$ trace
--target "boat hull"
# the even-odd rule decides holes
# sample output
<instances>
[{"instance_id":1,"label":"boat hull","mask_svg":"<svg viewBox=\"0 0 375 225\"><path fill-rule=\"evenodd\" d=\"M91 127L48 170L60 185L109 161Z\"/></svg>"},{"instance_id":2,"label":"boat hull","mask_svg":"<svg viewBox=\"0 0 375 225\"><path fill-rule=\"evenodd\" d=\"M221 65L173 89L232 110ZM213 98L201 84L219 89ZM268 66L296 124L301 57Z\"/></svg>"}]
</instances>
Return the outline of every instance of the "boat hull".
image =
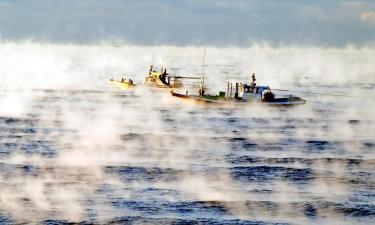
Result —
<instances>
[{"instance_id":1,"label":"boat hull","mask_svg":"<svg viewBox=\"0 0 375 225\"><path fill-rule=\"evenodd\" d=\"M298 97L293 97L289 98L276 98L272 101L264 102L270 105L285 105L297 105L306 104L306 100L302 99Z\"/></svg>"},{"instance_id":2,"label":"boat hull","mask_svg":"<svg viewBox=\"0 0 375 225\"><path fill-rule=\"evenodd\" d=\"M118 87L123 90L135 87L135 84L128 83L119 81L109 81L110 83L111 84Z\"/></svg>"},{"instance_id":3,"label":"boat hull","mask_svg":"<svg viewBox=\"0 0 375 225\"><path fill-rule=\"evenodd\" d=\"M199 96L191 95L182 94L171 91L171 95L174 97L180 98L181 99L194 101L198 103L214 103L219 104L226 103L220 100L212 99L211 99Z\"/></svg>"},{"instance_id":4,"label":"boat hull","mask_svg":"<svg viewBox=\"0 0 375 225\"><path fill-rule=\"evenodd\" d=\"M182 83L180 82L172 82L169 84L163 83L160 79L150 78L146 77L143 83L143 84L151 87L164 88L177 88L182 87Z\"/></svg>"},{"instance_id":5,"label":"boat hull","mask_svg":"<svg viewBox=\"0 0 375 225\"><path fill-rule=\"evenodd\" d=\"M270 101L267 102L259 99L257 100L249 101L245 101L241 99L232 99L234 98L229 99L225 98L221 99L216 99L211 96L210 97L191 95L189 95L178 93L171 91L171 95L178 98L182 99L195 101L201 103L210 103L223 104L228 103L226 104L235 103L245 104L252 103L260 103L273 106L290 106L297 105L306 104L306 100L297 97L285 98L275 98L274 100Z\"/></svg>"}]
</instances>

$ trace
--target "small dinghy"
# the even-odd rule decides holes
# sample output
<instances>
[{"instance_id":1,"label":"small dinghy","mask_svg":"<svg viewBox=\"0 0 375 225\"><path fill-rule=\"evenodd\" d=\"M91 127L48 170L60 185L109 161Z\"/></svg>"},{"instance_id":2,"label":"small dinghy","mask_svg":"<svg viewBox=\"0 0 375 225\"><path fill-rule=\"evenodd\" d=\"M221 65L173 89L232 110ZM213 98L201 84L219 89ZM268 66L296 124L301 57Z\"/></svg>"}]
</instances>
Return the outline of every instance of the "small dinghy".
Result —
<instances>
[{"instance_id":1,"label":"small dinghy","mask_svg":"<svg viewBox=\"0 0 375 225\"><path fill-rule=\"evenodd\" d=\"M114 80L112 77L109 82L114 85L119 87L123 90L126 89L133 88L135 85L133 81L134 80L129 79L121 78L121 80Z\"/></svg>"}]
</instances>

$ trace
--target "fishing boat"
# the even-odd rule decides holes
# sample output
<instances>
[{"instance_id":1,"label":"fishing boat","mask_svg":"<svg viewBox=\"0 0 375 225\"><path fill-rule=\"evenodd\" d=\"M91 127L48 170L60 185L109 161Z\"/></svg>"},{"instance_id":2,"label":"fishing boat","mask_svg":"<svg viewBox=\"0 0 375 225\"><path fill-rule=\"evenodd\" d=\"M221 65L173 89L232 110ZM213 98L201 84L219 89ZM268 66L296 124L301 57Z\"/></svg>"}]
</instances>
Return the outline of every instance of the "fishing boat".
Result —
<instances>
[{"instance_id":1,"label":"fishing boat","mask_svg":"<svg viewBox=\"0 0 375 225\"><path fill-rule=\"evenodd\" d=\"M281 106L296 105L305 104L306 100L296 96L290 95L292 94L281 96L275 95L271 90L270 86L260 86L256 85L256 79L254 71L251 77L251 84L244 84L236 82L235 83L229 82L227 84L227 92L221 91L216 95L206 94L206 89L204 85L204 74L205 76L204 68L206 51L205 48L203 54L201 78L200 86L198 91L198 95L189 95L188 90L184 93L177 93L172 89L170 93L172 96L177 97L183 99L187 99L199 102L210 103L238 103L255 102L264 103L270 105Z\"/></svg>"},{"instance_id":2,"label":"fishing boat","mask_svg":"<svg viewBox=\"0 0 375 225\"><path fill-rule=\"evenodd\" d=\"M122 80L114 80L113 78L109 80L110 83L121 88L123 90L135 87L135 85L133 81L134 80L123 78L120 79Z\"/></svg>"},{"instance_id":3,"label":"fishing boat","mask_svg":"<svg viewBox=\"0 0 375 225\"><path fill-rule=\"evenodd\" d=\"M274 94L269 86L260 86L256 85L255 73L252 74L252 82L249 84L227 82L227 92L221 91L216 95L210 95L205 93L204 82L203 75L200 87L198 91L198 95L189 95L188 90L184 93L178 93L171 89L171 95L179 98L192 100L200 102L209 103L240 103L255 102L262 103L270 105L279 106L288 106L304 104L306 103L306 100L296 96L290 94L281 96Z\"/></svg>"},{"instance_id":4,"label":"fishing boat","mask_svg":"<svg viewBox=\"0 0 375 225\"><path fill-rule=\"evenodd\" d=\"M271 105L296 105L305 104L306 100L288 93L283 95L277 95L273 92L269 86L260 86L256 85L256 81L255 72L252 75L252 80L250 84L234 83L227 82L227 92L226 99L234 101L251 102L260 102L265 103Z\"/></svg>"},{"instance_id":5,"label":"fishing boat","mask_svg":"<svg viewBox=\"0 0 375 225\"><path fill-rule=\"evenodd\" d=\"M155 70L155 68L153 64L154 62L154 57L147 76L144 79L144 84L148 86L160 88L178 88L183 86L183 84L182 80L185 79L201 79L198 77L186 76L182 76L174 75L167 73L167 69L165 68L164 67L164 57L163 59L163 63L161 67L160 71Z\"/></svg>"},{"instance_id":6,"label":"fishing boat","mask_svg":"<svg viewBox=\"0 0 375 225\"><path fill-rule=\"evenodd\" d=\"M149 86L161 88L175 88L182 87L182 78L177 76L172 76L168 74L166 69L162 67L160 72L153 69L155 68L151 64L148 76L144 78L144 84Z\"/></svg>"}]
</instances>

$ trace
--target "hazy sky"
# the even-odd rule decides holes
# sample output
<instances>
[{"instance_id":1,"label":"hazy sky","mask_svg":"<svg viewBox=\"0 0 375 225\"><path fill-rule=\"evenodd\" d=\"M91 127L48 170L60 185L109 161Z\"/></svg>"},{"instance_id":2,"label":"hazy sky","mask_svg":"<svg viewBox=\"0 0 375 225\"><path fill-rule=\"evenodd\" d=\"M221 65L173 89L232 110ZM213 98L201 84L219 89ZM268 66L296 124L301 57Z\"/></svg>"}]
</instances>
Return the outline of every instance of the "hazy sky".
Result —
<instances>
[{"instance_id":1,"label":"hazy sky","mask_svg":"<svg viewBox=\"0 0 375 225\"><path fill-rule=\"evenodd\" d=\"M119 42L153 45L163 44L174 45L247 45L254 43L264 42L277 45L282 44L326 46L363 45L375 44L375 0L344 1L332 0L0 0L0 32L1 38L7 40L30 39L38 41L85 43L106 42Z\"/></svg>"}]
</instances>

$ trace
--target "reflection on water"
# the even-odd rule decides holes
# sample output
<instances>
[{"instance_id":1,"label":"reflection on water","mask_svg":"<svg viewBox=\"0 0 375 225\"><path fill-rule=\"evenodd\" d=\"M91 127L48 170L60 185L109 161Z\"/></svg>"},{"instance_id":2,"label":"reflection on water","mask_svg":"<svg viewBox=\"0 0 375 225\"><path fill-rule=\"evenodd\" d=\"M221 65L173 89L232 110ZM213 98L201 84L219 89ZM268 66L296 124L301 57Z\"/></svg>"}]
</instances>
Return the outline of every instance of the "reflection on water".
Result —
<instances>
[{"instance_id":1,"label":"reflection on water","mask_svg":"<svg viewBox=\"0 0 375 225\"><path fill-rule=\"evenodd\" d=\"M169 91L139 87L124 92L110 86L103 75L91 75L92 89L86 82L83 88L58 88L40 88L38 81L28 89L12 88L11 70L6 85L1 92L0 145L0 224L40 222L51 224L70 222L98 223L215 224L335 224L372 223L375 219L375 134L374 101L309 94L299 94L308 100L308 105L284 108L259 105L223 106L209 106L182 102L169 96ZM344 83L327 86L317 83L307 85L289 84L293 89L329 93L340 93L350 85L350 91L362 97L375 96L373 85L362 82L359 78L355 84ZM212 58L207 70L215 71L225 61L225 66L236 65L237 55L232 58L215 56L218 64ZM199 67L193 58L172 65L179 69ZM217 83L224 83L229 75L241 79L242 75L218 73ZM14 102L8 108L4 109L4 102ZM143 73L134 73L140 81ZM224 55L227 50L214 49ZM88 67L82 59L82 67ZM187 57L183 51L182 60Z\"/></svg>"}]
</instances>

